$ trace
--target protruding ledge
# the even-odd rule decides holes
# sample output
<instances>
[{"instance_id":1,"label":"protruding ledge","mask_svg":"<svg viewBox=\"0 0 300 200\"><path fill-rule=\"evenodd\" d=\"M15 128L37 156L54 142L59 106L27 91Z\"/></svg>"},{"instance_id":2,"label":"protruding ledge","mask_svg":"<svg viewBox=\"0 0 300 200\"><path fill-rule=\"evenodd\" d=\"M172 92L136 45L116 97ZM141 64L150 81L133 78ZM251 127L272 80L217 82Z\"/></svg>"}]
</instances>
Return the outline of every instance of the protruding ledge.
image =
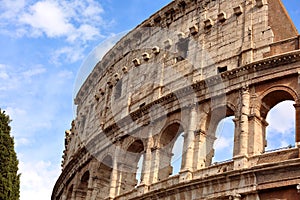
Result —
<instances>
[{"instance_id":1,"label":"protruding ledge","mask_svg":"<svg viewBox=\"0 0 300 200\"><path fill-rule=\"evenodd\" d=\"M217 15L218 19L218 21L222 23L226 21L227 17L225 12L221 11L223 12L221 12Z\"/></svg>"},{"instance_id":2,"label":"protruding ledge","mask_svg":"<svg viewBox=\"0 0 300 200\"><path fill-rule=\"evenodd\" d=\"M264 6L266 4L266 0L256 0L256 6L260 8Z\"/></svg>"},{"instance_id":3,"label":"protruding ledge","mask_svg":"<svg viewBox=\"0 0 300 200\"><path fill-rule=\"evenodd\" d=\"M136 67L141 65L140 60L137 58L136 58L132 60L133 63Z\"/></svg>"},{"instance_id":4,"label":"protruding ledge","mask_svg":"<svg viewBox=\"0 0 300 200\"><path fill-rule=\"evenodd\" d=\"M238 6L233 8L234 14L237 16L241 15L243 13L243 9L241 5Z\"/></svg>"},{"instance_id":5,"label":"protruding ledge","mask_svg":"<svg viewBox=\"0 0 300 200\"><path fill-rule=\"evenodd\" d=\"M199 29L197 25L193 25L193 26L189 28L189 30L191 34L192 35L196 35L199 31Z\"/></svg>"},{"instance_id":6,"label":"protruding ledge","mask_svg":"<svg viewBox=\"0 0 300 200\"><path fill-rule=\"evenodd\" d=\"M214 24L212 19L209 18L205 20L204 23L204 27L207 29L211 28Z\"/></svg>"}]
</instances>

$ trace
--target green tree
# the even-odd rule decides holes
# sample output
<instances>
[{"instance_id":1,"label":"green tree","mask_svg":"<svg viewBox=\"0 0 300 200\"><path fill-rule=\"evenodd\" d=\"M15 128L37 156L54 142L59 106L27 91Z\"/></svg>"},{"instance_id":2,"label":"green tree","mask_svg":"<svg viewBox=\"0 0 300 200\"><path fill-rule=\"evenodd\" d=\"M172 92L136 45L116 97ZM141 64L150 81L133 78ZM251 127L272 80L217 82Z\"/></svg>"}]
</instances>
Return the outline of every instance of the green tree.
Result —
<instances>
[{"instance_id":1,"label":"green tree","mask_svg":"<svg viewBox=\"0 0 300 200\"><path fill-rule=\"evenodd\" d=\"M9 126L10 120L9 116L5 114L5 111L0 110L0 200L18 200L20 195L20 174L18 174L18 162L16 153L14 149L14 138L10 136L11 127Z\"/></svg>"}]
</instances>

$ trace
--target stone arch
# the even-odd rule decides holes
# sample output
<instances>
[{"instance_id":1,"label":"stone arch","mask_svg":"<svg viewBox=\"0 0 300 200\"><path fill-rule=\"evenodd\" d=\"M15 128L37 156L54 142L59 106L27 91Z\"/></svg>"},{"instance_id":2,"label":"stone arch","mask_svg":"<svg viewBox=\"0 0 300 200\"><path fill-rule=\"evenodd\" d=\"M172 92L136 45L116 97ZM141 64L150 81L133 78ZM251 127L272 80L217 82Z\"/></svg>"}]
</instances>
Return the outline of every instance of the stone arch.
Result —
<instances>
[{"instance_id":1,"label":"stone arch","mask_svg":"<svg viewBox=\"0 0 300 200\"><path fill-rule=\"evenodd\" d=\"M201 131L203 131L206 135L205 145L205 149L204 151L206 154L205 164L206 166L210 166L212 164L212 160L215 154L214 144L217 138L216 133L218 125L222 119L224 119L231 116L237 117L237 111L235 105L230 102L226 102L226 104L222 104L211 109L201 123L200 127L202 127ZM235 132L236 130L236 123L234 129Z\"/></svg>"},{"instance_id":2,"label":"stone arch","mask_svg":"<svg viewBox=\"0 0 300 200\"><path fill-rule=\"evenodd\" d=\"M281 85L277 86L274 86L269 88L262 93L261 102L259 111L262 122L260 126L260 127L262 134L263 145L262 146L262 152L265 152L265 148L267 147L267 126L269 125L267 121L266 122L267 116L268 114L271 109L280 103L290 100L290 101L299 102L299 98L297 92L292 88L287 86ZM297 142L297 134L295 129L295 135L296 133L295 139ZM284 146L281 146L281 147L277 146L276 148L280 148Z\"/></svg>"},{"instance_id":3,"label":"stone arch","mask_svg":"<svg viewBox=\"0 0 300 200\"><path fill-rule=\"evenodd\" d=\"M88 169L81 177L79 183L76 193L76 199L83 200L85 200L88 192L88 188L90 176L90 172Z\"/></svg>"},{"instance_id":4,"label":"stone arch","mask_svg":"<svg viewBox=\"0 0 300 200\"><path fill-rule=\"evenodd\" d=\"M272 108L279 103L284 101L287 100L291 100L297 102L299 101L298 93L291 88L286 86L281 85L283 86L276 86L269 88L264 92L262 93L260 111L260 116L264 118L265 119L270 109Z\"/></svg>"},{"instance_id":5,"label":"stone arch","mask_svg":"<svg viewBox=\"0 0 300 200\"><path fill-rule=\"evenodd\" d=\"M170 122L162 131L159 136L157 154L159 162L158 177L158 181L168 178L172 173L173 172L173 168L171 165L171 160L173 155L172 150L175 143L180 134L184 132L184 128L180 122L176 120Z\"/></svg>"},{"instance_id":6,"label":"stone arch","mask_svg":"<svg viewBox=\"0 0 300 200\"><path fill-rule=\"evenodd\" d=\"M98 197L109 197L109 193L111 181L112 172L113 168L113 161L112 156L108 155L106 155L102 160L98 166L97 168L96 175L94 178L96 179L95 186L95 188L98 192Z\"/></svg>"},{"instance_id":7,"label":"stone arch","mask_svg":"<svg viewBox=\"0 0 300 200\"><path fill-rule=\"evenodd\" d=\"M208 136L213 136L216 130L218 123L223 119L229 116L235 116L236 112L236 110L235 106L231 103L227 102L226 106L225 104L224 104L214 108L208 113L207 117L204 122L205 122L205 130Z\"/></svg>"},{"instance_id":8,"label":"stone arch","mask_svg":"<svg viewBox=\"0 0 300 200\"><path fill-rule=\"evenodd\" d=\"M132 145L136 142L137 142L137 141L142 143L143 145L144 146L145 146L145 142L144 139L136 138L138 137L129 136L125 138L122 142L121 146L122 150L124 150L126 152L129 150L133 150L131 146Z\"/></svg>"},{"instance_id":9,"label":"stone arch","mask_svg":"<svg viewBox=\"0 0 300 200\"><path fill-rule=\"evenodd\" d=\"M166 133L170 127L174 126L175 125L179 125L177 126L181 128L177 130L187 130L187 127L184 122L181 121L177 119L173 120L172 120L167 123L161 130L161 131L158 135L158 137L156 141L156 145L159 149L160 148L164 146L164 144L160 142L164 139L161 137L164 137L164 133Z\"/></svg>"},{"instance_id":10,"label":"stone arch","mask_svg":"<svg viewBox=\"0 0 300 200\"><path fill-rule=\"evenodd\" d=\"M136 175L138 168L138 163L145 150L143 141L139 139L135 139L134 141L129 144L124 155L122 153L123 159L122 163L120 163L121 177L120 176L121 184L121 193L132 190L137 184L138 182L136 179Z\"/></svg>"}]
</instances>

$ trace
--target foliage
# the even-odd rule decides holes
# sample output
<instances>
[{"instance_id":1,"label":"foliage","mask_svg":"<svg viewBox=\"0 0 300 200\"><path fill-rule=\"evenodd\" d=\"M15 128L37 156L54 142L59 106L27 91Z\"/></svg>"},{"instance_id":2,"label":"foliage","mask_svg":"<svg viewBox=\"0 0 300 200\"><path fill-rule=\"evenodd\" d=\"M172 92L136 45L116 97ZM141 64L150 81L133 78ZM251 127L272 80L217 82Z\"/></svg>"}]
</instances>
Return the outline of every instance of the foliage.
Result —
<instances>
[{"instance_id":1,"label":"foliage","mask_svg":"<svg viewBox=\"0 0 300 200\"><path fill-rule=\"evenodd\" d=\"M14 149L14 138L10 136L11 127L9 126L10 120L9 116L5 114L5 111L0 110L0 200L18 200L20 195L19 188L20 190L20 174L18 174L18 162L16 153Z\"/></svg>"}]
</instances>

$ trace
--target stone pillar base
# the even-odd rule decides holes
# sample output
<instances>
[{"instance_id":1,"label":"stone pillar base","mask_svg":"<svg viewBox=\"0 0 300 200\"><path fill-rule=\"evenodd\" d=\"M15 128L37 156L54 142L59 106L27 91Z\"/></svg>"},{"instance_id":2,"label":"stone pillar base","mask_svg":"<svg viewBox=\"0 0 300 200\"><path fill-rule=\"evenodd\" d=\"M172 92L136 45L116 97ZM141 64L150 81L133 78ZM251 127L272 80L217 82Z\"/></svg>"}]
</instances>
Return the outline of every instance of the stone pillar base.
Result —
<instances>
[{"instance_id":1,"label":"stone pillar base","mask_svg":"<svg viewBox=\"0 0 300 200\"><path fill-rule=\"evenodd\" d=\"M191 180L192 180L193 176L192 172L188 170L183 170L185 171L180 171L179 174L179 182L185 182Z\"/></svg>"},{"instance_id":2,"label":"stone pillar base","mask_svg":"<svg viewBox=\"0 0 300 200\"><path fill-rule=\"evenodd\" d=\"M246 156L237 156L233 158L234 162L234 170L237 170L246 168L250 167L247 165L249 165L248 161L248 157Z\"/></svg>"}]
</instances>

